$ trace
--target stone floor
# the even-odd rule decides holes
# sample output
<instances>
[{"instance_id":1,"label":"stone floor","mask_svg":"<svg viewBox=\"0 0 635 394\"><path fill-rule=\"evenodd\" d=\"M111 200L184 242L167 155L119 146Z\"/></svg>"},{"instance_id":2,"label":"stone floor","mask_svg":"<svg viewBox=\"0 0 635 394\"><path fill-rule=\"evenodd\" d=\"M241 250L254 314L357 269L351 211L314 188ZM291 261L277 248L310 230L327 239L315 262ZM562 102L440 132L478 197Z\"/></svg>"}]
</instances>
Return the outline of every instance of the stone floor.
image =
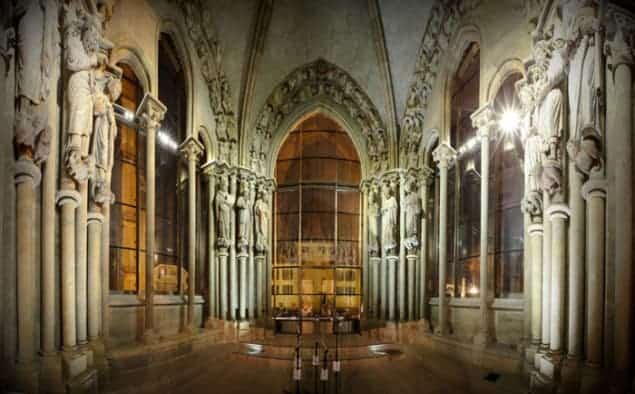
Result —
<instances>
[{"instance_id":1,"label":"stone floor","mask_svg":"<svg viewBox=\"0 0 635 394\"><path fill-rule=\"evenodd\" d=\"M433 352L419 345L410 345L403 348L403 352L393 357L342 362L342 371L336 384L332 371L329 376L328 387L324 387L320 382L316 382L312 367L305 360L300 390L292 382L292 363L287 360L271 360L240 355L235 344L218 346L207 370L179 388L178 393L220 393L227 394L250 393L288 393L389 394L401 394L416 393L420 394L481 393L519 394L528 392L526 383L519 376L501 375L495 382L484 379L489 372L496 372L473 367Z\"/></svg>"}]
</instances>

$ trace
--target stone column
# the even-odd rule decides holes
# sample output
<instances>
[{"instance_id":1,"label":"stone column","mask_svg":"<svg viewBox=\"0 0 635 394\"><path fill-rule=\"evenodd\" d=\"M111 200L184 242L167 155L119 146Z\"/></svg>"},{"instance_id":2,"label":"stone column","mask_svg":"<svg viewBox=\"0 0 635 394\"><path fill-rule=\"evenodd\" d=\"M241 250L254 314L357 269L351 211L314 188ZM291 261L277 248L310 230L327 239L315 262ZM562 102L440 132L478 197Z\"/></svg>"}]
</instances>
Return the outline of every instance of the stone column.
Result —
<instances>
[{"instance_id":1,"label":"stone column","mask_svg":"<svg viewBox=\"0 0 635 394\"><path fill-rule=\"evenodd\" d=\"M543 225L541 221L541 214L533 219L532 223L528 229L531 240L531 295L531 342L535 352L541 343L541 328L542 310L541 306L542 288L542 272L543 240Z\"/></svg>"},{"instance_id":2,"label":"stone column","mask_svg":"<svg viewBox=\"0 0 635 394\"><path fill-rule=\"evenodd\" d=\"M75 349L77 345L76 309L75 270L76 254L75 211L79 203L80 197L78 192L74 190L63 190L57 193L57 203L60 208L61 262L61 268L60 272L61 284L62 337L64 351L71 351Z\"/></svg>"},{"instance_id":3,"label":"stone column","mask_svg":"<svg viewBox=\"0 0 635 394\"><path fill-rule=\"evenodd\" d=\"M398 316L400 321L407 321L406 289L407 283L407 267L406 250L404 246L405 232L405 209L403 209L405 200L405 183L406 175L403 171L399 173L399 250L398 273L398 282L397 286L398 296L398 309L395 318Z\"/></svg>"},{"instance_id":4,"label":"stone column","mask_svg":"<svg viewBox=\"0 0 635 394\"><path fill-rule=\"evenodd\" d=\"M447 321L445 287L446 280L447 260L447 189L448 167L452 164L456 156L456 152L451 146L446 143L442 143L433 151L433 157L439 168L440 172L439 235L439 298L438 302L439 316L439 328L436 330L439 335L445 335L447 327Z\"/></svg>"},{"instance_id":5,"label":"stone column","mask_svg":"<svg viewBox=\"0 0 635 394\"><path fill-rule=\"evenodd\" d=\"M428 215L429 215L427 202L428 200L428 188L434 179L434 173L429 167L424 167L421 174L420 187L420 193L422 206L421 225L421 244L420 253L419 286L419 309L418 316L428 330L430 324L428 310L428 303L426 290L427 284L428 252Z\"/></svg>"},{"instance_id":6,"label":"stone column","mask_svg":"<svg viewBox=\"0 0 635 394\"><path fill-rule=\"evenodd\" d=\"M217 253L218 263L220 267L219 274L220 272L220 282L219 286L220 294L220 317L223 321L229 319L229 304L228 281L228 266L229 262L228 259L229 255L228 248L224 247L219 248Z\"/></svg>"},{"instance_id":7,"label":"stone column","mask_svg":"<svg viewBox=\"0 0 635 394\"><path fill-rule=\"evenodd\" d=\"M78 345L82 346L88 343L87 334L87 229L88 207L88 180L83 180L78 182L78 189L80 196L80 200L76 215L76 256L77 260L76 267L76 278L77 332L77 339Z\"/></svg>"},{"instance_id":8,"label":"stone column","mask_svg":"<svg viewBox=\"0 0 635 394\"><path fill-rule=\"evenodd\" d=\"M552 230L551 244L552 248L551 281L551 307L550 311L551 315L550 334L550 356L552 365L556 366L559 364L563 351L563 341L565 316L566 264L567 230L566 223L570 215L569 207L560 202L551 205L546 212L551 222ZM561 196L558 196L558 200L561 200Z\"/></svg>"},{"instance_id":9,"label":"stone column","mask_svg":"<svg viewBox=\"0 0 635 394\"><path fill-rule=\"evenodd\" d=\"M212 166L206 166L204 172L208 181L208 192L207 196L208 212L208 225L207 229L208 243L208 285L209 291L207 305L208 320L206 323L206 328L213 328L215 319L219 316L217 307L218 301L217 297L218 291L217 268L215 252L214 200L215 192L215 181L214 170Z\"/></svg>"},{"instance_id":10,"label":"stone column","mask_svg":"<svg viewBox=\"0 0 635 394\"><path fill-rule=\"evenodd\" d=\"M110 267L110 214L111 204L115 201L113 200L106 202L102 205L102 209L104 220L102 226L101 255L102 282L101 295L101 316L100 320L101 334L105 341L108 341L110 324L110 308L109 301L110 287L109 283Z\"/></svg>"},{"instance_id":11,"label":"stone column","mask_svg":"<svg viewBox=\"0 0 635 394\"><path fill-rule=\"evenodd\" d=\"M387 291L387 319L393 322L396 318L396 287L397 265L399 260L398 256L387 256L385 260L387 265L387 278L388 282Z\"/></svg>"},{"instance_id":12,"label":"stone column","mask_svg":"<svg viewBox=\"0 0 635 394\"><path fill-rule=\"evenodd\" d=\"M146 132L146 236L145 309L145 324L143 336L144 343L151 343L156 341L154 322L154 292L153 273L155 249L156 185L155 171L156 167L156 135L167 108L157 99L147 92L137 112L141 114L141 123Z\"/></svg>"},{"instance_id":13,"label":"stone column","mask_svg":"<svg viewBox=\"0 0 635 394\"><path fill-rule=\"evenodd\" d=\"M193 332L195 329L195 308L196 272L196 206L197 164L199 159L203 152L203 147L194 137L190 136L179 146L179 151L187 163L188 179L188 226L187 235L188 257L188 288L187 321L183 328L187 332Z\"/></svg>"},{"instance_id":14,"label":"stone column","mask_svg":"<svg viewBox=\"0 0 635 394\"><path fill-rule=\"evenodd\" d=\"M551 222L545 214L543 217L543 245L542 268L542 316L541 339L541 354L544 354L549 349L550 339L550 318L551 314L550 310L551 282L551 252L552 244L551 240L552 236L551 226ZM546 212L550 206L550 196L545 192L543 192L543 212Z\"/></svg>"},{"instance_id":15,"label":"stone column","mask_svg":"<svg viewBox=\"0 0 635 394\"><path fill-rule=\"evenodd\" d=\"M41 176L40 170L30 159L20 158L15 164L15 172L14 179L16 186L16 246L17 282L18 336L17 350L19 383L21 387L28 391L37 386L35 372L35 359L37 348L35 324L38 298L34 284L36 276L35 232L36 226L36 189L40 182Z\"/></svg>"},{"instance_id":16,"label":"stone column","mask_svg":"<svg viewBox=\"0 0 635 394\"><path fill-rule=\"evenodd\" d=\"M371 307L372 315L375 319L380 318L380 277L381 259L378 257L370 257L369 267L370 265L372 286L371 291Z\"/></svg>"},{"instance_id":17,"label":"stone column","mask_svg":"<svg viewBox=\"0 0 635 394\"><path fill-rule=\"evenodd\" d=\"M101 311L100 304L101 268L101 238L102 224L104 219L102 214L92 209L88 216L88 242L87 246L88 250L88 268L87 272L88 282L88 338L90 342L96 341L99 336L99 323Z\"/></svg>"},{"instance_id":18,"label":"stone column","mask_svg":"<svg viewBox=\"0 0 635 394\"><path fill-rule=\"evenodd\" d=\"M615 241L615 302L613 361L617 376L616 386L621 390L629 384L628 377L632 372L633 302L633 247L632 243L633 193L633 139L631 133L633 129L633 110L632 93L633 81L632 68L635 61L632 47L626 43L624 35L629 23L632 30L632 20L625 18L617 18L618 30L613 41L609 45L611 71L608 80L612 80L613 94L607 94L607 107L611 115L607 117L607 135L614 139L615 150L609 156L608 160L615 160L615 210L621 220L616 220Z\"/></svg>"},{"instance_id":19,"label":"stone column","mask_svg":"<svg viewBox=\"0 0 635 394\"><path fill-rule=\"evenodd\" d=\"M480 198L481 202L480 209L480 276L479 280L480 284L480 326L479 333L475 336L474 341L477 345L484 346L493 341L490 331L490 321L489 312L490 296L488 268L488 226L489 176L489 152L490 136L496 131L496 121L494 112L491 106L487 104L471 115L473 125L477 130L478 135L481 141L481 179Z\"/></svg>"},{"instance_id":20,"label":"stone column","mask_svg":"<svg viewBox=\"0 0 635 394\"><path fill-rule=\"evenodd\" d=\"M587 242L587 318L586 359L589 367L598 368L602 365L603 355L604 297L605 253L605 215L606 181L600 174L592 175L590 179L583 185L582 192L587 204L588 231Z\"/></svg>"},{"instance_id":21,"label":"stone column","mask_svg":"<svg viewBox=\"0 0 635 394\"><path fill-rule=\"evenodd\" d=\"M583 348L584 316L585 239L585 204L581 192L583 176L575 167L573 160L568 163L569 173L569 205L571 212L569 232L568 265L569 269L568 282L568 327L567 358L574 362L579 360L582 355Z\"/></svg>"},{"instance_id":22,"label":"stone column","mask_svg":"<svg viewBox=\"0 0 635 394\"><path fill-rule=\"evenodd\" d=\"M247 306L248 312L247 316L250 320L254 320L257 314L256 310L257 296L257 284L254 250L254 236L253 225L254 221L253 210L255 199L255 186L254 179L252 179L250 185L250 191L249 208L252 213L250 217L249 246L248 286L248 301Z\"/></svg>"},{"instance_id":23,"label":"stone column","mask_svg":"<svg viewBox=\"0 0 635 394\"><path fill-rule=\"evenodd\" d=\"M240 260L237 259L236 252L236 246L235 239L232 238L229 249L229 267L230 289L229 293L230 299L230 312L231 320L236 320L240 319L239 306L239 282L238 273ZM233 196L236 196L236 181L237 183L236 175L231 175L230 188ZM234 206L232 208L232 220L231 231L232 237L235 237L236 231L236 223Z\"/></svg>"}]
</instances>

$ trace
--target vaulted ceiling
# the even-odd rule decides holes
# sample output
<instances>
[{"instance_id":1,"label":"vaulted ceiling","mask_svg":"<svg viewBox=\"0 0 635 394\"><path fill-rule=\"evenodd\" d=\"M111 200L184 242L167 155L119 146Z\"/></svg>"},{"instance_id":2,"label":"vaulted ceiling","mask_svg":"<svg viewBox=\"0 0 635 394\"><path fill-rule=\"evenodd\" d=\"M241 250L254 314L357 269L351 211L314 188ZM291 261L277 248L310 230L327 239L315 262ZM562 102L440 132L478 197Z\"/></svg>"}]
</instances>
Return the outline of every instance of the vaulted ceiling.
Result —
<instances>
[{"instance_id":1,"label":"vaulted ceiling","mask_svg":"<svg viewBox=\"0 0 635 394\"><path fill-rule=\"evenodd\" d=\"M211 14L223 52L222 65L230 84L233 103L238 113L238 127L247 132L254 127L255 119L274 87L296 68L320 58L337 65L351 75L365 91L378 109L388 128L394 133L398 119L402 116L422 37L433 1L428 0L203 0Z\"/></svg>"}]
</instances>

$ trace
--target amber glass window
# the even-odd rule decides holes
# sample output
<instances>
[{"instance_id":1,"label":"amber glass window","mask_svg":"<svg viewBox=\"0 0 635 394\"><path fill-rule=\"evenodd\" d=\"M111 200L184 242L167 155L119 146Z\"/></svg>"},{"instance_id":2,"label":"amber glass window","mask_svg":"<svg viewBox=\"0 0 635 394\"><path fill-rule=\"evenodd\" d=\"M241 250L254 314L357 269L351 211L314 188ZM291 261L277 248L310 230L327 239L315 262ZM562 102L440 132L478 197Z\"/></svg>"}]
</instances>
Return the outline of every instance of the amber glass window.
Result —
<instances>
[{"instance_id":1,"label":"amber glass window","mask_svg":"<svg viewBox=\"0 0 635 394\"><path fill-rule=\"evenodd\" d=\"M472 126L471 115L478 107L479 93L479 45L474 43L467 48L453 80L451 102L451 144L458 152L456 164L449 172L448 189L448 273L447 292L457 297L478 297L480 286L479 274L480 238L480 166L480 146L476 139L476 132Z\"/></svg>"},{"instance_id":2,"label":"amber glass window","mask_svg":"<svg viewBox=\"0 0 635 394\"><path fill-rule=\"evenodd\" d=\"M115 143L115 149L111 188L115 196L115 201L111 208L110 241L110 289L114 291L133 293L139 290L139 280L143 281L144 275L140 271L144 265L139 263L145 261L145 137L132 128L120 123L118 133ZM131 68L125 64L119 64L123 70L122 85L122 93L119 99L118 104L133 112L137 109L143 95L143 91L139 82Z\"/></svg>"},{"instance_id":3,"label":"amber glass window","mask_svg":"<svg viewBox=\"0 0 635 394\"><path fill-rule=\"evenodd\" d=\"M489 216L490 238L489 253L494 262L495 272L495 291L496 297L522 297L523 287L523 257L524 247L523 216L520 205L524 192L524 177L521 165L521 160L523 153L517 130L505 131L501 130L491 142L490 174L492 178L489 191L490 200L489 205L490 209ZM513 111L518 109L518 101L515 93L514 84L522 75L516 74L506 79L498 93L495 102L496 113L502 114L506 111Z\"/></svg>"},{"instance_id":4,"label":"amber glass window","mask_svg":"<svg viewBox=\"0 0 635 394\"><path fill-rule=\"evenodd\" d=\"M160 293L176 293L185 292L187 288L187 242L186 237L187 199L185 194L187 190L187 180L182 178L183 171L179 165L178 145L184 140L186 124L186 87L182 68L179 57L172 40L167 34L161 34L159 45L159 99L168 108L157 135L156 156L156 221L155 244L156 250L154 272L155 290Z\"/></svg>"},{"instance_id":5,"label":"amber glass window","mask_svg":"<svg viewBox=\"0 0 635 394\"><path fill-rule=\"evenodd\" d=\"M275 225L276 247L273 271L273 303L276 315L331 316L335 313L348 316L359 316L361 301L361 270L359 256L360 214L360 197L359 186L361 175L361 168L358 156L350 137L337 123L318 113L302 122L289 134L281 148L277 159L276 176L278 186L275 199Z\"/></svg>"}]
</instances>

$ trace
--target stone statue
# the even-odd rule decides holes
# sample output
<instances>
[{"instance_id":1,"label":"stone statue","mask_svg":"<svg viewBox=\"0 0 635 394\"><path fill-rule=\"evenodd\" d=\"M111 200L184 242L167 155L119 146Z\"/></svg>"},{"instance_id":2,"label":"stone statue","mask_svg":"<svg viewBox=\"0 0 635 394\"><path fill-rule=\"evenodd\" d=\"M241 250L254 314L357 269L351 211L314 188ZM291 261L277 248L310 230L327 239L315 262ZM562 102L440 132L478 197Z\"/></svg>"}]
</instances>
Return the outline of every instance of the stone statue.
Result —
<instances>
[{"instance_id":1,"label":"stone statue","mask_svg":"<svg viewBox=\"0 0 635 394\"><path fill-rule=\"evenodd\" d=\"M406 190L404 206L405 210L405 229L406 237L403 242L406 249L410 250L418 247L419 245L418 228L421 215L422 209L418 194L417 182L413 179L412 179L406 182Z\"/></svg>"},{"instance_id":2,"label":"stone statue","mask_svg":"<svg viewBox=\"0 0 635 394\"><path fill-rule=\"evenodd\" d=\"M231 228L232 220L233 207L235 200L233 189L230 193L230 188L228 184L228 175L221 175L219 179L219 187L216 194L215 203L217 226L217 246L226 248L232 244ZM231 176L231 181L232 185L231 189L235 188L234 176Z\"/></svg>"},{"instance_id":3,"label":"stone statue","mask_svg":"<svg viewBox=\"0 0 635 394\"><path fill-rule=\"evenodd\" d=\"M239 192L236 200L237 218L237 247L242 253L246 253L248 249L251 224L250 193L250 185L246 179L242 179L239 184Z\"/></svg>"},{"instance_id":4,"label":"stone statue","mask_svg":"<svg viewBox=\"0 0 635 394\"><path fill-rule=\"evenodd\" d=\"M94 98L96 91L96 69L107 64L107 55L100 50L112 48L112 44L107 42L101 35L101 19L98 14L86 12L80 8L71 6L66 6L65 47L65 66L71 73L68 84L68 112L69 116L66 143L64 151L66 169L69 175L77 181L86 180L89 174L88 156L90 139L93 125Z\"/></svg>"},{"instance_id":5,"label":"stone statue","mask_svg":"<svg viewBox=\"0 0 635 394\"><path fill-rule=\"evenodd\" d=\"M370 187L368 198L368 250L371 257L379 257L380 253L380 239L379 229L381 213L380 208L380 197L376 187Z\"/></svg>"},{"instance_id":6,"label":"stone statue","mask_svg":"<svg viewBox=\"0 0 635 394\"><path fill-rule=\"evenodd\" d=\"M121 79L122 71L114 68L114 72L106 74L102 78L101 84L105 84L104 89L98 89L94 96L94 129L91 144L91 160L93 165L91 193L94 201L102 204L111 200L110 181L112 169L114 161L114 147L117 134L117 127L113 105L120 96L122 87Z\"/></svg>"},{"instance_id":7,"label":"stone statue","mask_svg":"<svg viewBox=\"0 0 635 394\"><path fill-rule=\"evenodd\" d=\"M51 70L54 66L56 54L58 2L46 0L29 0L16 3L15 15L18 21L16 31L16 89L15 142L18 156L26 155L38 165L46 159L49 152L50 137L48 127L48 110L46 102L50 92L50 78Z\"/></svg>"},{"instance_id":8,"label":"stone statue","mask_svg":"<svg viewBox=\"0 0 635 394\"><path fill-rule=\"evenodd\" d=\"M268 241L268 237L270 218L269 204L265 193L261 188L258 192L256 201L254 205L255 225L255 249L257 254L264 254L269 250Z\"/></svg>"},{"instance_id":9,"label":"stone statue","mask_svg":"<svg viewBox=\"0 0 635 394\"><path fill-rule=\"evenodd\" d=\"M387 183L384 188L384 199L381 210L382 214L382 245L386 255L395 255L397 251L397 245L396 234L398 227L398 203L395 196L394 187Z\"/></svg>"}]
</instances>

